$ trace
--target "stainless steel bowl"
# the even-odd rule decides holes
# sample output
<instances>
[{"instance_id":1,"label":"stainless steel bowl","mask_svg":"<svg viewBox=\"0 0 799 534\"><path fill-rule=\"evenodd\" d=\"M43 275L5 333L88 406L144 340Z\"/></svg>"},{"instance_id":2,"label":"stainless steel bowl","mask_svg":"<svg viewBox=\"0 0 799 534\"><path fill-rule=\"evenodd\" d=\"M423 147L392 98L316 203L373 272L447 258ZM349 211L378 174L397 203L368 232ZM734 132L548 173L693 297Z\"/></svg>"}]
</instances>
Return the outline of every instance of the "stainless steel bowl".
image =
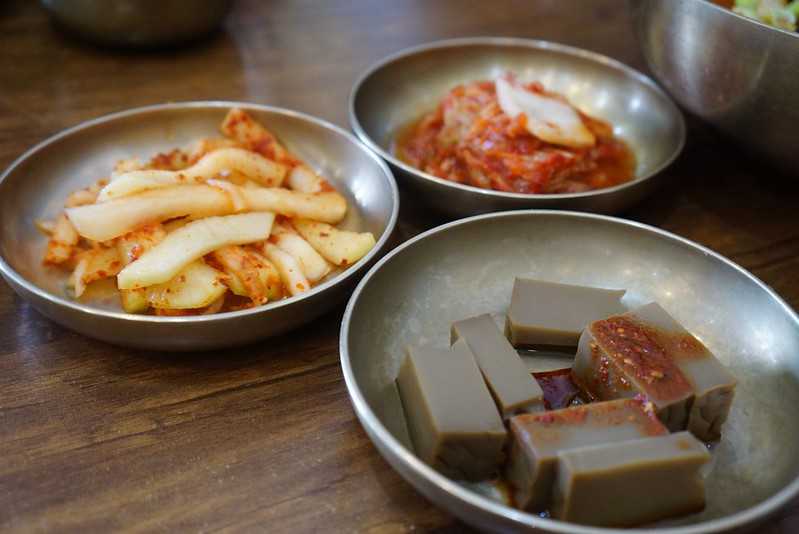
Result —
<instances>
[{"instance_id":1,"label":"stainless steel bowl","mask_svg":"<svg viewBox=\"0 0 799 534\"><path fill-rule=\"evenodd\" d=\"M500 504L446 478L422 463L409 449L402 408L393 383L407 343L429 343L447 347L451 321L481 313L503 314L508 307L514 275L528 275L547 280L628 289L625 304L633 306L655 299L709 346L739 379L734 405L721 442L715 447L707 482L708 505L704 512L634 532L660 531L672 534L697 534L751 528L799 493L799 419L794 415L799 397L799 317L773 291L746 271L710 250L658 229L626 220L574 212L524 211L492 214L461 220L430 230L396 248L373 267L357 287L347 307L341 327L340 350L343 373L356 414L378 450L399 473L429 499L468 523L490 530L590 534L632 531L583 527L528 514Z\"/></svg>"},{"instance_id":2,"label":"stainless steel bowl","mask_svg":"<svg viewBox=\"0 0 799 534\"><path fill-rule=\"evenodd\" d=\"M15 161L0 177L0 273L14 290L44 315L82 334L120 345L163 350L200 350L242 344L284 332L318 317L346 297L360 275L383 250L396 222L400 198L389 167L350 134L322 120L284 109L236 102L188 102L145 107L101 117L67 130L39 144ZM136 156L145 157L186 144L203 136L214 136L229 107L242 107L269 128L294 152L326 175L348 199L349 211L341 227L373 232L378 242L371 252L343 273L301 295L248 310L196 317L160 317L122 313L116 298L80 303L64 297L65 274L41 265L46 239L36 231L33 221L38 218L51 218L60 211L66 195L107 175L119 158Z\"/></svg>"},{"instance_id":3,"label":"stainless steel bowl","mask_svg":"<svg viewBox=\"0 0 799 534\"><path fill-rule=\"evenodd\" d=\"M740 143L788 172L799 175L799 137L797 133L799 118L799 33L777 29L737 14L705 0L631 0L637 34L643 53L652 72L674 98L688 110L722 130Z\"/></svg>"},{"instance_id":4,"label":"stainless steel bowl","mask_svg":"<svg viewBox=\"0 0 799 534\"><path fill-rule=\"evenodd\" d=\"M40 0L42 4L61 25L87 39L106 44L139 47L150 47L173 44L193 39L209 33L219 26L232 5L232 0L203 0L200 4L194 0Z\"/></svg>"},{"instance_id":5,"label":"stainless steel bowl","mask_svg":"<svg viewBox=\"0 0 799 534\"><path fill-rule=\"evenodd\" d=\"M550 42L507 38L467 38L437 42L402 51L381 61L366 71L355 84L350 96L349 109L351 126L360 139L388 161L400 180L412 188L420 200L452 216L463 216L502 210L546 207L603 212L617 212L636 202L654 190L659 173L675 159L684 146L685 128L681 113L665 94L648 78L619 62L598 54ZM399 130L436 106L445 94L457 84L483 79L489 79L506 70L514 71L523 79L539 80L548 88L562 93L584 112L612 122L616 133L630 144L637 158L636 180L611 188L573 194L531 195L488 190L454 183L418 170L394 157L391 147Z\"/></svg>"}]
</instances>

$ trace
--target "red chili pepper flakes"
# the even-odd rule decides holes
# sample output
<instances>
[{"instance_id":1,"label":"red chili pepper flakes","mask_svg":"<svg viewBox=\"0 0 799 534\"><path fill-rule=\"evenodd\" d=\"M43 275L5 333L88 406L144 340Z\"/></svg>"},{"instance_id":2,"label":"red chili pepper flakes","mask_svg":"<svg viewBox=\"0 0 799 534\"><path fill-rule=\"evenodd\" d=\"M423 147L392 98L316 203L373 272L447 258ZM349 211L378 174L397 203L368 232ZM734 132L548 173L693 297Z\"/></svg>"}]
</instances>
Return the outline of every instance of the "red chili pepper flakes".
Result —
<instances>
[{"instance_id":1,"label":"red chili pepper flakes","mask_svg":"<svg viewBox=\"0 0 799 534\"><path fill-rule=\"evenodd\" d=\"M681 397L692 392L693 388L674 360L674 353L670 349L671 343L663 333L647 325L641 324L624 316L616 316L591 324L591 331L606 356L613 364L619 374L633 380L651 399L664 400Z\"/></svg>"},{"instance_id":2,"label":"red chili pepper flakes","mask_svg":"<svg viewBox=\"0 0 799 534\"><path fill-rule=\"evenodd\" d=\"M522 424L526 423L545 427L570 426L587 424L590 419L591 424L602 426L618 426L632 423L638 426L642 434L646 436L655 436L665 434L669 432L658 419L647 402L636 399L623 399L615 401L593 403L540 413L517 416ZM534 427L527 427L530 431L534 432Z\"/></svg>"}]
</instances>

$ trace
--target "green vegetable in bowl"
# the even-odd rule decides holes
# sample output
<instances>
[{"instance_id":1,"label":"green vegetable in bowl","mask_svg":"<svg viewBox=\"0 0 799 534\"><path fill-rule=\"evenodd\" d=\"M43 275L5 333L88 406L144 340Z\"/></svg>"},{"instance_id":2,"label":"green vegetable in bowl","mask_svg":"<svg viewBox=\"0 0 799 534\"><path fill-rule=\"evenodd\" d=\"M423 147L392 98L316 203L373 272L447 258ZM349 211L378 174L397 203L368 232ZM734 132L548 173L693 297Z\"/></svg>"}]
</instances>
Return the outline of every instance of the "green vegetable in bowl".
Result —
<instances>
[{"instance_id":1,"label":"green vegetable in bowl","mask_svg":"<svg viewBox=\"0 0 799 534\"><path fill-rule=\"evenodd\" d=\"M796 20L799 15L799 0L794 0L790 3L786 0L736 0L732 10L739 14L759 21L783 30L796 31Z\"/></svg>"},{"instance_id":2,"label":"green vegetable in bowl","mask_svg":"<svg viewBox=\"0 0 799 534\"><path fill-rule=\"evenodd\" d=\"M737 13L775 27L791 31L797 31L797 17L799 17L799 0L794 0L790 3L786 0L735 0L733 11Z\"/></svg>"}]
</instances>

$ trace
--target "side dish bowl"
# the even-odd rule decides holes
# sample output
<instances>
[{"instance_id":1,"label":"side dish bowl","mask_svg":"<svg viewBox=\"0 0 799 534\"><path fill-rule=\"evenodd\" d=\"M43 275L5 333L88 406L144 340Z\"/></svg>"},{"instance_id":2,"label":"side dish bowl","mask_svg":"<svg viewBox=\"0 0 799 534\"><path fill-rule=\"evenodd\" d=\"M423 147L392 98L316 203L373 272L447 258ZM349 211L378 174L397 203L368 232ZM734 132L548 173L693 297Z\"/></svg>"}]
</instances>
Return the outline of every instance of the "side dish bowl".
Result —
<instances>
[{"instance_id":1,"label":"side dish bowl","mask_svg":"<svg viewBox=\"0 0 799 534\"><path fill-rule=\"evenodd\" d=\"M358 137L388 162L397 175L419 198L435 208L453 216L464 216L503 210L533 208L559 208L608 213L621 211L653 191L661 173L679 154L685 142L685 125L680 111L650 79L619 62L595 53L551 42L508 38L464 38L431 43L405 50L386 58L367 70L354 85L350 96L349 109L351 126ZM392 145L403 128L434 108L450 89L459 84L496 77L506 71L515 72L522 81L540 81L548 89L562 94L581 111L611 123L615 134L627 142L635 154L637 163L634 180L617 186L578 193L536 195L504 192L473 187L442 179L412 167L395 156Z\"/></svg>"},{"instance_id":2,"label":"side dish bowl","mask_svg":"<svg viewBox=\"0 0 799 534\"><path fill-rule=\"evenodd\" d=\"M206 0L201 9L195 9L196 3L184 0L161 0L154 2L143 0L127 0L123 2L110 2L103 0L40 0L42 4L59 24L92 41L109 45L146 48L176 44L204 36L220 26L232 4L232 0Z\"/></svg>"},{"instance_id":3,"label":"side dish bowl","mask_svg":"<svg viewBox=\"0 0 799 534\"><path fill-rule=\"evenodd\" d=\"M278 334L312 320L344 299L360 275L383 250L396 222L400 202L393 176L385 163L344 130L318 119L285 109L235 102L189 102L151 106L117 113L83 123L54 136L29 150L0 175L0 273L13 289L47 317L85 335L121 345L164 350L202 350L245 343ZM166 317L122 313L117 296L78 302L67 297L64 288L66 274L41 265L46 239L35 228L34 219L53 217L58 212L67 193L86 186L109 174L118 159L135 156L147 157L214 133L227 111L234 106L245 110L275 133L289 149L324 174L347 199L350 209L340 228L373 232L377 245L356 264L327 281L298 296L245 310L202 316Z\"/></svg>"},{"instance_id":4,"label":"side dish bowl","mask_svg":"<svg viewBox=\"0 0 799 534\"><path fill-rule=\"evenodd\" d=\"M799 85L799 33L775 28L735 13L707 0L630 0L639 42L650 69L676 101L689 111L712 124L747 148L788 172L799 177L799 159L797 153L796 126L799 122L799 106L796 101Z\"/></svg>"},{"instance_id":5,"label":"side dish bowl","mask_svg":"<svg viewBox=\"0 0 799 534\"><path fill-rule=\"evenodd\" d=\"M450 223L426 232L396 248L374 266L357 287L347 307L341 329L340 348L343 373L356 414L378 450L391 465L423 495L468 523L490 530L590 534L613 532L653 532L692 534L746 530L799 494L799 460L794 452L799 442L799 422L793 414L799 395L799 316L769 288L743 269L710 250L669 233L635 222L591 214L531 210L483 215ZM508 307L513 280L517 274L557 282L628 290L624 304L629 308L655 300L706 344L739 380L731 414L723 429L724 438L714 446L707 481L707 507L704 512L634 530L597 529L551 520L507 507L437 473L412 454L402 408L394 383L406 343L448 346L450 322L481 313L504 314Z\"/></svg>"}]
</instances>

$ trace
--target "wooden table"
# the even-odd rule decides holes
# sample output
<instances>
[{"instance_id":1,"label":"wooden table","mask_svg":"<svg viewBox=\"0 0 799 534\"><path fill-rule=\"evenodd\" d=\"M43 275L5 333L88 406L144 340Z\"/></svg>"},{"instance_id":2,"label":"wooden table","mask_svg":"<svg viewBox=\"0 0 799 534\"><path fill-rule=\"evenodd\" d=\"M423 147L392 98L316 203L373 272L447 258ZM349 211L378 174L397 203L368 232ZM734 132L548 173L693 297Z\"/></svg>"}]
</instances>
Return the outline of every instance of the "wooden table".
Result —
<instances>
[{"instance_id":1,"label":"wooden table","mask_svg":"<svg viewBox=\"0 0 799 534\"><path fill-rule=\"evenodd\" d=\"M337 343L343 305L310 329L242 349L203 354L159 354L116 348L66 331L38 314L0 283L0 528L15 531L107 531L126 527L141 530L398 531L418 530L463 531L465 527L415 493L378 455L353 415L340 370ZM347 126L345 102L355 77L372 62L403 47L442 38L473 35L503 35L548 39L595 50L643 69L623 0L451 1L438 0L346 1L301 0L239 1L221 33L195 46L157 53L115 52L77 43L53 29L36 1L14 0L0 4L0 166L4 167L31 145L62 129L109 112L166 101L202 99L242 100L295 108ZM689 143L681 160L669 170L669 185L625 216L659 226L703 244L739 262L777 290L793 307L799 307L799 187L733 150L712 132L692 119ZM437 222L419 211L406 194L397 239L404 239ZM773 534L799 530L799 505L795 504L765 530Z\"/></svg>"}]
</instances>

